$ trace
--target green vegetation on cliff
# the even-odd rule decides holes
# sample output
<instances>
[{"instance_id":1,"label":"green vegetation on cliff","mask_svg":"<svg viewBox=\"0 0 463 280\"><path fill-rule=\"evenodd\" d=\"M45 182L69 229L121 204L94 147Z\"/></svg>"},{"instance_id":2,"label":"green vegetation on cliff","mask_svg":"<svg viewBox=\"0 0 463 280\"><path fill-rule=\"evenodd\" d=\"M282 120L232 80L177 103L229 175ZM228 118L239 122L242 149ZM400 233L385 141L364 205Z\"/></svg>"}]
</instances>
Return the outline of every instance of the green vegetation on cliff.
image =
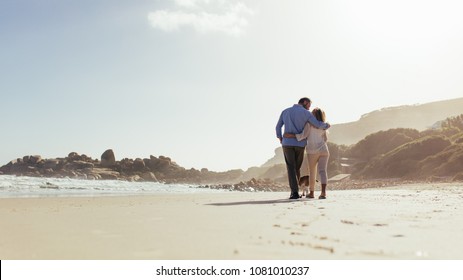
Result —
<instances>
[{"instance_id":1,"label":"green vegetation on cliff","mask_svg":"<svg viewBox=\"0 0 463 280\"><path fill-rule=\"evenodd\" d=\"M393 129L372 134L350 147L346 152L346 156L355 158L360 162L357 166L353 173L353 177L366 178L396 178L419 179L446 177L454 177L459 173L463 172L463 114L440 122L440 126L420 132L410 129Z\"/></svg>"}]
</instances>

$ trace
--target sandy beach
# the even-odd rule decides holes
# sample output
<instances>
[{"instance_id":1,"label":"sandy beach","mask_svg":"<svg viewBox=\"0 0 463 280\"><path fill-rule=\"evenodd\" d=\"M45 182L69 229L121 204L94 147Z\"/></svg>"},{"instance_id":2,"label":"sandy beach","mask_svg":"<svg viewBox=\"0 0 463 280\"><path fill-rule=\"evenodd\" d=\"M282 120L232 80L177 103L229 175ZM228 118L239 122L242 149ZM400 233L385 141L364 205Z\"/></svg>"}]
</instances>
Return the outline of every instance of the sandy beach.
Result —
<instances>
[{"instance_id":1,"label":"sandy beach","mask_svg":"<svg viewBox=\"0 0 463 280\"><path fill-rule=\"evenodd\" d=\"M138 196L47 198L0 198L0 259L209 259L424 259L463 259L463 243L461 236L463 229L463 184L431 184L426 185L410 185L376 189L329 191L327 200L310 199L287 200L288 193L275 192L241 192L194 194L170 194Z\"/></svg>"}]
</instances>

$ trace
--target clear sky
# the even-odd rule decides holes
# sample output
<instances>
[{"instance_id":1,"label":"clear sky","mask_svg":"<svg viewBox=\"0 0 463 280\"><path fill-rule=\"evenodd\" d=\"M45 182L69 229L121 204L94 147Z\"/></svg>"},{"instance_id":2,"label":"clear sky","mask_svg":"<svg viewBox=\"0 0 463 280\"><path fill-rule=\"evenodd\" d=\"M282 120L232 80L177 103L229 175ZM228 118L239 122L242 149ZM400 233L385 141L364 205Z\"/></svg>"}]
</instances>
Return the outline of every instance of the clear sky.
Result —
<instances>
[{"instance_id":1,"label":"clear sky","mask_svg":"<svg viewBox=\"0 0 463 280\"><path fill-rule=\"evenodd\" d=\"M362 114L385 107L414 104L463 97L463 2L444 0L394 0L382 1L360 0L341 1L279 0L133 0L0 0L0 116L1 128L0 165L6 164L9 160L31 154L38 154L46 158L65 156L72 151L98 158L108 148L114 149L117 159L167 155L183 167L219 171L260 165L270 158L278 144L274 129L281 110L295 103L300 97L307 96L313 100L313 105L324 109L331 124L357 120Z\"/></svg>"}]
</instances>

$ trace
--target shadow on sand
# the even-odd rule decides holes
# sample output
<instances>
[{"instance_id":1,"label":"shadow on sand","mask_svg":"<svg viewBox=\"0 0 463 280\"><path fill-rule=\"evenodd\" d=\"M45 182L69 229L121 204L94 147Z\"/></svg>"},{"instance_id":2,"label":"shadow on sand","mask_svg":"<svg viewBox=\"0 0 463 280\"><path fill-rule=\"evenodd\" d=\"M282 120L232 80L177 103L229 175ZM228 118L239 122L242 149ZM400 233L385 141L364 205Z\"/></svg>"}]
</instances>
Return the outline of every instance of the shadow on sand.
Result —
<instances>
[{"instance_id":1,"label":"shadow on sand","mask_svg":"<svg viewBox=\"0 0 463 280\"><path fill-rule=\"evenodd\" d=\"M204 205L219 206L228 206L247 205L255 205L268 204L287 203L303 202L308 200L303 199L299 199L295 200L291 199L279 199L275 200L270 200L250 201L231 202L225 203L212 203L206 204Z\"/></svg>"}]
</instances>

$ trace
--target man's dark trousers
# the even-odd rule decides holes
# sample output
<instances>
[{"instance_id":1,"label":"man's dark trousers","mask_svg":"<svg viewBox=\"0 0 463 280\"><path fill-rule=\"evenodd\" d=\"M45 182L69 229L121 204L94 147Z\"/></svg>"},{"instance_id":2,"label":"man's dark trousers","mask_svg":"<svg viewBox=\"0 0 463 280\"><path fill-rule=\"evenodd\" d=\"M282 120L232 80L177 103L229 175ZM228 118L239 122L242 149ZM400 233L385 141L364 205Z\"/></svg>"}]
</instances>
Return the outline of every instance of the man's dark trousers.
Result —
<instances>
[{"instance_id":1,"label":"man's dark trousers","mask_svg":"<svg viewBox=\"0 0 463 280\"><path fill-rule=\"evenodd\" d=\"M300 168L302 164L303 160L304 152L305 147L293 146L283 146L283 151L285 159L286 164L289 183L291 190L291 197L299 196L299 190L298 183L300 176Z\"/></svg>"}]
</instances>

